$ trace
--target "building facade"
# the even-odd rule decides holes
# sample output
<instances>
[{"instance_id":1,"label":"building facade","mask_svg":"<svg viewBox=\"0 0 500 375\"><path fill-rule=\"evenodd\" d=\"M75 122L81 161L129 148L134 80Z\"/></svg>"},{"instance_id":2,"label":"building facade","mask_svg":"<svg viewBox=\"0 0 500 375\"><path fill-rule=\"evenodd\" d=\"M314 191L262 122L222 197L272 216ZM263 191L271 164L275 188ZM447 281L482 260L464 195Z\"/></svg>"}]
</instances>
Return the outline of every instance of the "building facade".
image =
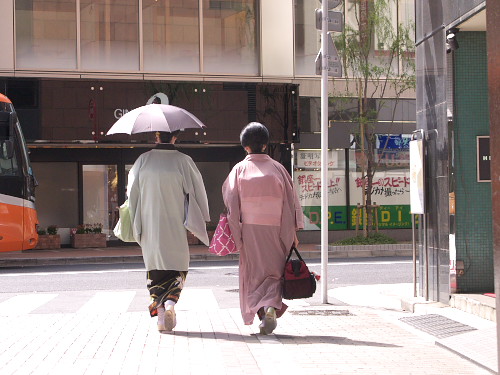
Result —
<instances>
[{"instance_id":1,"label":"building facade","mask_svg":"<svg viewBox=\"0 0 500 375\"><path fill-rule=\"evenodd\" d=\"M417 128L424 130L426 145L426 165L427 173L425 225L421 228L421 247L420 258L422 295L426 295L432 300L448 303L450 293L493 292L493 248L489 141L490 129L488 99L488 74L486 34L486 1L431 1L421 0L416 2L417 37L416 41L417 71Z\"/></svg>"},{"instance_id":2,"label":"building facade","mask_svg":"<svg viewBox=\"0 0 500 375\"><path fill-rule=\"evenodd\" d=\"M117 207L125 199L126 173L139 154L154 146L153 135L104 135L114 122L127 111L150 102L156 95L165 103L181 106L193 113L208 126L202 131L186 130L179 138L179 149L193 157L204 177L210 202L211 217L215 220L223 207L220 187L231 167L245 156L239 142L239 132L249 121L262 121L271 131L270 155L292 171L293 149L320 147L315 104L320 95L320 79L315 73L314 60L319 44L319 37L314 25L314 9L320 6L320 1L292 0L128 0L117 2L106 0L9 0L0 2L0 91L8 95L16 107L31 153L33 168L39 184L37 191L37 208L41 226L57 225L67 243L70 228L87 223L101 223L109 235L117 219ZM352 124L339 125L343 134L331 135L331 148L348 148ZM394 14L407 13L412 1L404 0ZM339 84L331 80L331 92ZM414 101L411 93L406 99ZM409 132L398 129L397 134Z\"/></svg>"}]
</instances>

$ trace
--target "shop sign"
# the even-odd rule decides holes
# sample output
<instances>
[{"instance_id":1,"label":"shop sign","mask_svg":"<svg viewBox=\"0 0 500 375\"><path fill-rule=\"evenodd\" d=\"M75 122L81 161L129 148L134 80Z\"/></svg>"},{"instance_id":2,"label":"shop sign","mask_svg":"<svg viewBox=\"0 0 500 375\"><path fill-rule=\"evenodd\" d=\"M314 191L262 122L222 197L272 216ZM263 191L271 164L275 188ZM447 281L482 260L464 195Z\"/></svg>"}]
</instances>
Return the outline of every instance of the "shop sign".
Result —
<instances>
[{"instance_id":1,"label":"shop sign","mask_svg":"<svg viewBox=\"0 0 500 375\"><path fill-rule=\"evenodd\" d=\"M321 150L298 150L296 154L297 155L295 164L297 168L302 168L321 169ZM338 168L338 150L328 150L328 168Z\"/></svg>"},{"instance_id":2,"label":"shop sign","mask_svg":"<svg viewBox=\"0 0 500 375\"><path fill-rule=\"evenodd\" d=\"M127 109L122 109L118 108L114 110L114 117L117 119L121 118L124 115L130 111Z\"/></svg>"},{"instance_id":3,"label":"shop sign","mask_svg":"<svg viewBox=\"0 0 500 375\"><path fill-rule=\"evenodd\" d=\"M379 228L411 228L411 218L409 213L410 191L410 179L408 169L401 169L396 171L377 172L373 178L372 195L372 202L378 204ZM329 230L340 230L348 228L348 210L351 214L351 228L355 227L356 204L362 202L362 191L363 185L360 172L353 172L349 174L349 188L350 204L348 205L346 199L346 192L347 186L344 171L330 170L328 174L328 202L329 210L328 214ZM305 230L321 230L321 171L294 170L294 181L302 208L304 216Z\"/></svg>"},{"instance_id":4,"label":"shop sign","mask_svg":"<svg viewBox=\"0 0 500 375\"><path fill-rule=\"evenodd\" d=\"M426 209L425 204L424 166L424 144L422 139L410 141L410 196L411 214L424 214Z\"/></svg>"}]
</instances>

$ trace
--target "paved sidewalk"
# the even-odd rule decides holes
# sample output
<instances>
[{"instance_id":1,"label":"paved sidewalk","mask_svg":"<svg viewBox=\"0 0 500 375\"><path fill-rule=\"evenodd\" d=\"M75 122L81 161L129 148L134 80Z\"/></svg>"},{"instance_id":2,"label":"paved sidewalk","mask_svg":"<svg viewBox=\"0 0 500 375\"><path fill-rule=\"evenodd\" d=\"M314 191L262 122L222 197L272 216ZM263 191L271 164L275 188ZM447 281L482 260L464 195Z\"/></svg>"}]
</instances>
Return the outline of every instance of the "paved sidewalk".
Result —
<instances>
[{"instance_id":1,"label":"paved sidewalk","mask_svg":"<svg viewBox=\"0 0 500 375\"><path fill-rule=\"evenodd\" d=\"M5 312L0 307L0 325L3 329L0 341L0 374L55 374L67 371L76 374L100 374L99 369L105 369L104 374L121 374L166 373L181 374L237 374L298 373L315 374L445 374L449 373L470 374L494 373L497 367L496 322L447 306L412 300L412 284L358 286L330 289L329 295L347 306L320 305L303 307L299 304L282 318L275 335L264 337L257 335L257 326L243 326L237 309L217 309L215 304L200 305L196 300L179 307L179 326L174 334L158 335L154 321L143 312L129 311L86 315L81 313L67 314L25 314L21 311ZM142 262L140 247L124 246L99 249L83 249L35 250L20 252L0 253L0 267L9 268L41 265ZM224 260L237 259L237 255L221 257L211 255L205 246L191 246L191 260ZM304 259L320 258L318 245L302 243L299 247ZM469 301L478 302L476 296L466 296ZM402 306L414 313L403 311Z\"/></svg>"},{"instance_id":2,"label":"paved sidewalk","mask_svg":"<svg viewBox=\"0 0 500 375\"><path fill-rule=\"evenodd\" d=\"M425 375L462 374L491 374L487 370L435 344L434 338L413 329L399 319L414 315L377 306L341 306L323 305L311 306L296 304L281 318L274 334L267 336L259 336L257 322L250 326L243 325L239 309L223 309L200 298L202 290L186 289L177 307L178 325L173 333L158 333L155 322L145 311L137 312L104 304L97 312L83 309L71 313L51 314L18 310L0 309L0 322L3 337L0 341L0 366L2 375L107 374L173 374L177 375L192 374L273 374L293 375L340 374L412 374ZM147 298L146 293L141 290L138 294Z\"/></svg>"},{"instance_id":3,"label":"paved sidewalk","mask_svg":"<svg viewBox=\"0 0 500 375\"><path fill-rule=\"evenodd\" d=\"M420 335L430 336L437 346L445 348L465 359L477 364L493 373L497 373L498 368L496 322L481 317L444 304L413 297L413 284L390 284L358 286L330 289L328 295L352 306L366 307L393 311L399 323L407 327L411 326ZM470 301L475 302L480 301L482 296L469 295ZM403 317L399 313L402 309L407 311ZM461 370L455 373L461 374ZM494 302L493 298L488 297Z\"/></svg>"}]
</instances>

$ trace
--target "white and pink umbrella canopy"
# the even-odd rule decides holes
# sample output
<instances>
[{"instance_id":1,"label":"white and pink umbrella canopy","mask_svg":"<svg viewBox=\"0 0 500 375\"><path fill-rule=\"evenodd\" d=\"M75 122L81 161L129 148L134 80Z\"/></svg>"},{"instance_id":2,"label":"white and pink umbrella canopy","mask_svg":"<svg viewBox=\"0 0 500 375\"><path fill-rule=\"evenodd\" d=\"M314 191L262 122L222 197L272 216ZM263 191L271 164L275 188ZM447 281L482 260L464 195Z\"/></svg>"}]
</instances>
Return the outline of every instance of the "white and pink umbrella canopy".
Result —
<instances>
[{"instance_id":1,"label":"white and pink umbrella canopy","mask_svg":"<svg viewBox=\"0 0 500 375\"><path fill-rule=\"evenodd\" d=\"M181 108L172 105L160 104L149 104L137 108L127 113L117 120L109 130L106 135L119 134L131 134L160 131L163 132L172 132L178 130L190 128L204 128L205 126L198 118L189 112Z\"/></svg>"}]
</instances>

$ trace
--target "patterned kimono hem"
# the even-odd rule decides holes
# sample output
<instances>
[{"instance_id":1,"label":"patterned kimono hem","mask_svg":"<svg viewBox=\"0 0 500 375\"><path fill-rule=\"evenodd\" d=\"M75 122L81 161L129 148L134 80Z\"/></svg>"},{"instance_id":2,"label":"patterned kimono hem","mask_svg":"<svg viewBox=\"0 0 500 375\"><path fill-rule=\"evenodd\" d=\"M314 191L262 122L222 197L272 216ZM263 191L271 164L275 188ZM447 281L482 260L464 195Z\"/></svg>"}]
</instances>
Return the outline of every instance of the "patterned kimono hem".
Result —
<instances>
[{"instance_id":1,"label":"patterned kimono hem","mask_svg":"<svg viewBox=\"0 0 500 375\"><path fill-rule=\"evenodd\" d=\"M178 301L187 275L187 271L158 270L147 271L148 281L148 289L153 302L148 307L151 317L157 316L158 312L158 307L163 305L167 300Z\"/></svg>"}]
</instances>

